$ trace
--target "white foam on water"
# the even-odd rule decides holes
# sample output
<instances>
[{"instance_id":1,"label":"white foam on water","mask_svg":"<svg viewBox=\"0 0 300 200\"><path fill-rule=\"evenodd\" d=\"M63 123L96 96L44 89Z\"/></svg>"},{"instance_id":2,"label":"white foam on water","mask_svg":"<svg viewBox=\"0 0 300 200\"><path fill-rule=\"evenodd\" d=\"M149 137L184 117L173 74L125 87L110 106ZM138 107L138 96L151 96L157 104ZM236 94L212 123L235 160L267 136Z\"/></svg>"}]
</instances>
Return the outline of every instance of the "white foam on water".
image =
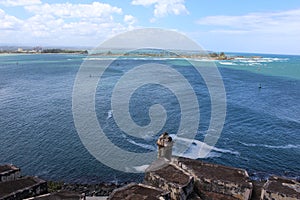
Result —
<instances>
[{"instance_id":1,"label":"white foam on water","mask_svg":"<svg viewBox=\"0 0 300 200\"><path fill-rule=\"evenodd\" d=\"M137 166L133 167L137 172L141 172L142 173L146 171L146 169L151 165L140 165L142 166Z\"/></svg>"},{"instance_id":2,"label":"white foam on water","mask_svg":"<svg viewBox=\"0 0 300 200\"><path fill-rule=\"evenodd\" d=\"M221 157L224 153L234 154L235 155L239 155L239 153L235 151L224 149L214 147L210 146L205 143L195 139L189 139L181 137L171 134L170 136L172 137L174 142L173 153L174 156L180 156L192 159L205 158ZM130 139L127 139L129 142L138 146L151 150L156 150L156 146L154 146L146 144L138 143ZM186 152L182 154L177 152L176 149L176 145L183 145L187 147L187 151ZM145 172L145 170L150 166L148 165L140 165L142 166L138 166L132 167L138 172ZM206 148L209 148L213 150L207 155L203 154L207 151L202 150Z\"/></svg>"},{"instance_id":3,"label":"white foam on water","mask_svg":"<svg viewBox=\"0 0 300 200\"><path fill-rule=\"evenodd\" d=\"M234 151L210 146L203 142L195 139L189 139L181 137L179 137L175 135L171 135L175 143L173 150L173 155L186 157L194 159L212 157L220 157L223 153L227 153L237 155L239 155L239 152ZM186 152L182 154L177 151L176 146L176 145L185 146L186 146L187 150ZM207 150L212 150L207 156L206 154Z\"/></svg>"},{"instance_id":4,"label":"white foam on water","mask_svg":"<svg viewBox=\"0 0 300 200\"><path fill-rule=\"evenodd\" d=\"M83 60L97 61L98 60L116 60L116 58L102 57L86 57L88 58L83 58Z\"/></svg>"},{"instance_id":5,"label":"white foam on water","mask_svg":"<svg viewBox=\"0 0 300 200\"><path fill-rule=\"evenodd\" d=\"M262 63L266 63L279 62L285 62L289 60L288 58L234 58L234 62L241 63L246 63L250 65L252 64L253 65L262 65Z\"/></svg>"},{"instance_id":6,"label":"white foam on water","mask_svg":"<svg viewBox=\"0 0 300 200\"><path fill-rule=\"evenodd\" d=\"M206 157L208 158L221 157L222 155L222 153L215 152L211 151Z\"/></svg>"},{"instance_id":7,"label":"white foam on water","mask_svg":"<svg viewBox=\"0 0 300 200\"><path fill-rule=\"evenodd\" d=\"M126 140L130 143L143 148L146 149L154 151L156 150L156 147L153 145L141 143L136 142L128 138Z\"/></svg>"},{"instance_id":8,"label":"white foam on water","mask_svg":"<svg viewBox=\"0 0 300 200\"><path fill-rule=\"evenodd\" d=\"M109 110L107 114L107 116L108 114L107 119L110 119L111 118L113 114L113 110Z\"/></svg>"},{"instance_id":9,"label":"white foam on water","mask_svg":"<svg viewBox=\"0 0 300 200\"><path fill-rule=\"evenodd\" d=\"M238 65L236 63L230 62L219 62L219 64L224 65Z\"/></svg>"},{"instance_id":10,"label":"white foam on water","mask_svg":"<svg viewBox=\"0 0 300 200\"><path fill-rule=\"evenodd\" d=\"M259 58L260 62L280 62L287 61L290 59L288 58L260 58L260 60Z\"/></svg>"},{"instance_id":11,"label":"white foam on water","mask_svg":"<svg viewBox=\"0 0 300 200\"><path fill-rule=\"evenodd\" d=\"M193 159L213 157L219 157L223 155L221 154L228 153L226 154L240 155L239 152L221 148L214 147L210 146L203 142L195 139L189 139L177 136L178 135L171 134L170 136L172 137L174 142L173 151L173 155L176 156L180 156L189 158ZM148 150L155 151L157 150L156 144L150 145L152 144L138 143L131 139L127 138L125 139L130 143ZM180 147L184 146L187 150L183 154L178 151L178 144ZM207 150L208 151L211 150L209 154L206 155Z\"/></svg>"},{"instance_id":12,"label":"white foam on water","mask_svg":"<svg viewBox=\"0 0 300 200\"><path fill-rule=\"evenodd\" d=\"M242 145L250 147L261 147L265 148L280 149L292 149L296 148L296 149L300 148L300 145L289 144L285 145L277 145L279 146L272 145L258 144L250 143L246 143L240 142Z\"/></svg>"}]
</instances>

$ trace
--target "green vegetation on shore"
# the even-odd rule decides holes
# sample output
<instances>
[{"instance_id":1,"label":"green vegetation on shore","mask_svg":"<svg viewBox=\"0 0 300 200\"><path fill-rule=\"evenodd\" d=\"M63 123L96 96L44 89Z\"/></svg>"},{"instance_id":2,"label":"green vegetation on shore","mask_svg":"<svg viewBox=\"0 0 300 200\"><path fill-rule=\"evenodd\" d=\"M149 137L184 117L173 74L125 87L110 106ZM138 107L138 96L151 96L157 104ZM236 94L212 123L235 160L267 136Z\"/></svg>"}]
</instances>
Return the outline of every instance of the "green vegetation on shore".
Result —
<instances>
[{"instance_id":1,"label":"green vegetation on shore","mask_svg":"<svg viewBox=\"0 0 300 200\"><path fill-rule=\"evenodd\" d=\"M71 50L65 49L67 50L63 49L59 49L56 48L52 49L45 49L40 52L43 53L68 53L83 54L88 54L88 51L86 50Z\"/></svg>"},{"instance_id":2,"label":"green vegetation on shore","mask_svg":"<svg viewBox=\"0 0 300 200\"><path fill-rule=\"evenodd\" d=\"M96 56L109 57L140 57L161 58L182 58L201 59L222 60L229 60L233 59L232 57L228 57L224 52L218 53L214 52L210 52L208 53L204 51L193 52L187 51L167 51L151 49L142 49L140 50L127 52L127 51L116 50L98 51L94 51L90 52L90 55Z\"/></svg>"},{"instance_id":3,"label":"green vegetation on shore","mask_svg":"<svg viewBox=\"0 0 300 200\"><path fill-rule=\"evenodd\" d=\"M141 49L133 51L126 51L126 49L122 49L92 50L71 49L55 48L49 48L35 47L31 48L25 47L24 49L15 47L11 48L6 47L0 49L0 54L81 54L94 56L109 57L138 57L161 58L174 58L193 59L197 59L220 60L232 60L236 58L244 58L244 56L229 56L222 52L219 53L211 51L208 52L204 51L185 51L181 50L173 51L162 50L152 49ZM259 58L262 56L251 56L251 58Z\"/></svg>"},{"instance_id":4,"label":"green vegetation on shore","mask_svg":"<svg viewBox=\"0 0 300 200\"><path fill-rule=\"evenodd\" d=\"M32 48L25 48L27 49L19 48L14 48L8 49L10 48L4 49L1 48L0 53L1 54L88 54L88 50L78 50L70 49L52 48L48 48L44 49L41 47L36 47Z\"/></svg>"}]
</instances>

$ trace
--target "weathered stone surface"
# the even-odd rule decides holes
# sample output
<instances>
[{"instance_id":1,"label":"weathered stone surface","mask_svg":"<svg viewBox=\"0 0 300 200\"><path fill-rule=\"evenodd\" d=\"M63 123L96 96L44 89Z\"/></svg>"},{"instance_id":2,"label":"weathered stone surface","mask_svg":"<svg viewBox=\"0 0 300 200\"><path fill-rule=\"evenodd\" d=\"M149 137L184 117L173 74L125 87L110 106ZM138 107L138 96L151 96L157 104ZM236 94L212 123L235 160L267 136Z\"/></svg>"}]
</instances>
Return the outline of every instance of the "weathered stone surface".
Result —
<instances>
[{"instance_id":1,"label":"weathered stone surface","mask_svg":"<svg viewBox=\"0 0 300 200\"><path fill-rule=\"evenodd\" d=\"M260 200L261 196L261 191L262 193L263 185L267 182L265 181L252 181L253 185L252 196L251 195L251 200Z\"/></svg>"},{"instance_id":2,"label":"weathered stone surface","mask_svg":"<svg viewBox=\"0 0 300 200\"><path fill-rule=\"evenodd\" d=\"M20 178L21 174L20 169L13 165L1 165L0 168L0 182L12 181L17 179Z\"/></svg>"},{"instance_id":3,"label":"weathered stone surface","mask_svg":"<svg viewBox=\"0 0 300 200\"><path fill-rule=\"evenodd\" d=\"M108 197L106 196L101 196L103 197L97 196L88 196L84 199L87 200L107 200Z\"/></svg>"},{"instance_id":4,"label":"weathered stone surface","mask_svg":"<svg viewBox=\"0 0 300 200\"><path fill-rule=\"evenodd\" d=\"M3 200L17 200L27 198L41 194L43 194L47 192L47 185L46 181L43 180L36 177L24 177L13 181L9 181L0 183L0 199Z\"/></svg>"},{"instance_id":5,"label":"weathered stone surface","mask_svg":"<svg viewBox=\"0 0 300 200\"><path fill-rule=\"evenodd\" d=\"M150 171L146 172L145 177L145 182L150 185L157 187L170 192L171 196L171 199L180 200L185 200L192 193L194 185L194 180L192 176L186 172L175 165L170 163L166 166L155 171Z\"/></svg>"},{"instance_id":6,"label":"weathered stone surface","mask_svg":"<svg viewBox=\"0 0 300 200\"><path fill-rule=\"evenodd\" d=\"M180 167L190 173L195 179L195 185L194 189L199 195L203 200L229 199L232 200L247 200L251 198L252 189L253 187L248 175L246 171L241 169L214 164L203 162L202 161L179 157L180 158L174 158L173 161L175 163Z\"/></svg>"},{"instance_id":7,"label":"weathered stone surface","mask_svg":"<svg viewBox=\"0 0 300 200\"><path fill-rule=\"evenodd\" d=\"M300 198L300 183L294 180L291 180L280 177L272 176L274 177L270 177L268 181L264 184L263 189L261 195L261 199L266 200L299 200Z\"/></svg>"},{"instance_id":8,"label":"weathered stone surface","mask_svg":"<svg viewBox=\"0 0 300 200\"><path fill-rule=\"evenodd\" d=\"M193 192L188 196L187 200L203 200L194 192Z\"/></svg>"},{"instance_id":9,"label":"weathered stone surface","mask_svg":"<svg viewBox=\"0 0 300 200\"><path fill-rule=\"evenodd\" d=\"M114 190L110 196L109 195L108 200L169 200L170 198L170 193L155 187L150 186L142 184L131 183L123 187Z\"/></svg>"},{"instance_id":10,"label":"weathered stone surface","mask_svg":"<svg viewBox=\"0 0 300 200\"><path fill-rule=\"evenodd\" d=\"M85 195L84 194L80 194L75 192L65 191L58 191L60 192L50 193L46 194L35 197L28 198L23 200L62 200L66 199L73 200L83 200L85 199Z\"/></svg>"}]
</instances>

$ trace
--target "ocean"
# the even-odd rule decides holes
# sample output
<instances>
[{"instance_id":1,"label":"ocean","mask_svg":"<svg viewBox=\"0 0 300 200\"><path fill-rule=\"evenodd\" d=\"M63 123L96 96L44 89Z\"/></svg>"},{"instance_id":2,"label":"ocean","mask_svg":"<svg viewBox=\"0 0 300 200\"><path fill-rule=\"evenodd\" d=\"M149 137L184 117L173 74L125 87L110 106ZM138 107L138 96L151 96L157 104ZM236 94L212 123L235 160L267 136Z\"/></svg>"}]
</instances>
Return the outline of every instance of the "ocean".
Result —
<instances>
[{"instance_id":1,"label":"ocean","mask_svg":"<svg viewBox=\"0 0 300 200\"><path fill-rule=\"evenodd\" d=\"M160 131L167 130L178 145L191 144L183 156L246 169L252 179L264 179L273 174L300 179L300 56L288 55L228 53L227 55L248 57L240 57L234 60L214 61L222 77L226 93L226 117L220 137L210 153L204 158L199 157L199 150L209 128L209 122L211 115L211 101L209 91L203 78L193 78L196 69L179 59L152 59L152 63L168 65L188 79L199 100L200 119L199 126L195 134L195 139L188 141L176 134L179 129L180 115L180 103L172 91L158 84L153 85L147 84L134 92L130 100L129 109L134 122L140 126L145 126L150 123L149 108L154 104L160 104L165 108L167 117L166 123ZM109 182L125 182L142 180L144 173L128 173L113 169L102 163L89 153L82 142L75 126L72 110L72 95L77 73L82 63L87 59L85 55L65 54L40 54L32 55L13 54L0 56L0 164L11 163L21 168L23 174L38 176L47 180L84 183ZM114 117L114 112L110 100L114 86L125 73L137 66L149 63L146 58L142 59L126 58L112 63L110 68L106 70L98 84L95 96L95 108L99 123L109 139L117 146L127 151L140 152L156 152L155 140L161 132L154 133L150 138L136 138L118 129ZM88 75L87 80L100 78ZM257 55L262 57L249 58L251 55ZM101 58L102 62L108 58Z\"/></svg>"}]
</instances>

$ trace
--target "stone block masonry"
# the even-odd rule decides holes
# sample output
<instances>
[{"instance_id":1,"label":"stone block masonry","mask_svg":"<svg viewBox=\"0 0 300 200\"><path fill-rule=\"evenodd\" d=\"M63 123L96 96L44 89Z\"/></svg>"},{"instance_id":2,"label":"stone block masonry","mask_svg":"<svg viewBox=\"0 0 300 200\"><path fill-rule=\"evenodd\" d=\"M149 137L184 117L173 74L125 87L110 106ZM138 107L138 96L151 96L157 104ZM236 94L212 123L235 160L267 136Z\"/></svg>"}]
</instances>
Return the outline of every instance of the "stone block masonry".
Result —
<instances>
[{"instance_id":1,"label":"stone block masonry","mask_svg":"<svg viewBox=\"0 0 300 200\"><path fill-rule=\"evenodd\" d=\"M194 182L194 178L188 173L180 168L176 165L175 165L171 163L170 164L166 166L155 171L146 172L145 177L145 183L148 183L147 184L170 192L171 196L172 199L177 200L184 200L193 192Z\"/></svg>"},{"instance_id":2,"label":"stone block masonry","mask_svg":"<svg viewBox=\"0 0 300 200\"><path fill-rule=\"evenodd\" d=\"M160 196L158 199L164 200L172 199L173 200L300 200L300 183L295 180L293 180L277 177L271 177L267 182L250 181L247 171L242 169L219 165L191 159L179 157L173 157L171 162L163 162L163 160L157 160L149 167L145 174L145 183L154 190L158 190L168 192L170 196ZM112 193L109 198L110 200L121 199L140 199L157 199L147 191L135 190L139 192L133 192L132 185L123 187ZM138 195L130 196L131 192Z\"/></svg>"},{"instance_id":3,"label":"stone block masonry","mask_svg":"<svg viewBox=\"0 0 300 200\"><path fill-rule=\"evenodd\" d=\"M20 168L15 167L17 166L11 165L3 165L1 166L0 167L0 182L12 181L17 179L20 178L21 174Z\"/></svg>"},{"instance_id":4,"label":"stone block masonry","mask_svg":"<svg viewBox=\"0 0 300 200\"><path fill-rule=\"evenodd\" d=\"M11 181L3 182L0 183L0 200L19 200L37 195L46 193L47 191L47 182L36 177L22 177L22 178L15 180Z\"/></svg>"},{"instance_id":5,"label":"stone block masonry","mask_svg":"<svg viewBox=\"0 0 300 200\"><path fill-rule=\"evenodd\" d=\"M161 189L153 187L148 185L131 183L121 188L117 189L114 190L112 194L108 197L108 200L169 200L170 198L170 192L165 191Z\"/></svg>"},{"instance_id":6,"label":"stone block masonry","mask_svg":"<svg viewBox=\"0 0 300 200\"><path fill-rule=\"evenodd\" d=\"M62 200L66 199L71 200L85 200L86 198L84 194L79 194L75 192L65 191L58 191L60 192L49 193L42 195L34 197L31 197L23 200Z\"/></svg>"},{"instance_id":7,"label":"stone block masonry","mask_svg":"<svg viewBox=\"0 0 300 200\"><path fill-rule=\"evenodd\" d=\"M248 174L245 170L236 168L219 165L215 164L207 163L201 161L184 158L174 158L173 161L180 167L185 170L192 175L195 179L194 190L202 199L206 200L221 199L244 200L249 200L251 197L253 185L250 181Z\"/></svg>"},{"instance_id":8,"label":"stone block masonry","mask_svg":"<svg viewBox=\"0 0 300 200\"><path fill-rule=\"evenodd\" d=\"M276 199L285 200L299 200L300 198L300 183L293 180L286 179L284 178L273 176L264 184L261 195L261 199L264 200L272 200Z\"/></svg>"}]
</instances>

